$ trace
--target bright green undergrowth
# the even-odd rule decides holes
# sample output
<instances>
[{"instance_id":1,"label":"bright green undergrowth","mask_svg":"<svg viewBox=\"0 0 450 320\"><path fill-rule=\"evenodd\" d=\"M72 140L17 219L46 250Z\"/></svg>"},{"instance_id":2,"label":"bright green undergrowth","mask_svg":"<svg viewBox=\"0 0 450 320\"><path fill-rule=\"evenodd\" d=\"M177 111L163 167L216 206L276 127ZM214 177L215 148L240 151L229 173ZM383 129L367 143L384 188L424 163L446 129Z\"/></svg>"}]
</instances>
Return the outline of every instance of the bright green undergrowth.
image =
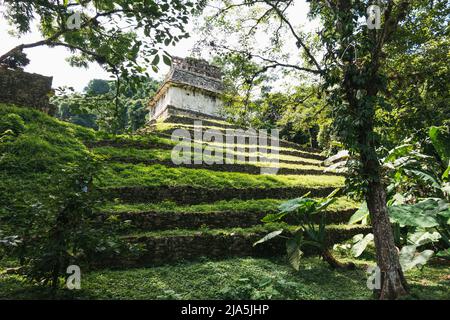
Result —
<instances>
[{"instance_id":1,"label":"bright green undergrowth","mask_svg":"<svg viewBox=\"0 0 450 320\"><path fill-rule=\"evenodd\" d=\"M135 143L144 144L142 145L148 144L150 148L152 144L159 144L172 146L176 144L169 138L165 138L151 133L139 134L123 134L117 135L106 133L99 133L101 140L116 141L124 144L131 143L129 144Z\"/></svg>"},{"instance_id":2,"label":"bright green undergrowth","mask_svg":"<svg viewBox=\"0 0 450 320\"><path fill-rule=\"evenodd\" d=\"M96 131L60 121L41 112L34 110L10 105L0 104L0 119L5 119L13 114L23 121L24 127L22 131L7 138L0 143L0 199L2 203L0 210L12 210L16 205L51 205L54 200L63 194L69 181L65 181L65 173L72 168L76 168L80 163L93 160L93 155L83 143L97 140Z\"/></svg>"},{"instance_id":3,"label":"bright green undergrowth","mask_svg":"<svg viewBox=\"0 0 450 320\"><path fill-rule=\"evenodd\" d=\"M155 165L147 166L139 164L108 163L99 175L98 186L103 187L142 186L179 186L183 185L195 187L220 188L234 187L237 188L256 187L260 188L283 187L292 187L296 186L316 188L319 187L341 187L344 183L344 178L339 176L315 175L303 175L299 176L289 175L254 175L242 173L230 172L220 172L202 169L174 168L170 168L160 165Z\"/></svg>"},{"instance_id":4,"label":"bright green undergrowth","mask_svg":"<svg viewBox=\"0 0 450 320\"><path fill-rule=\"evenodd\" d=\"M317 257L306 257L301 260L299 271L293 270L283 258L272 259L236 258L214 261L203 259L192 262L181 262L176 264L145 268L124 270L105 270L83 273L81 291L60 290L57 297L63 299L238 299L320 299L373 299L372 292L366 288L367 277L364 266L360 264L358 270L338 272L329 268L327 264ZM450 299L450 287L448 278L448 267L429 264L421 270L415 269L407 272L406 277L411 289L411 295L406 299ZM0 275L0 299L44 299L52 298L49 290L27 282L22 277L15 275Z\"/></svg>"},{"instance_id":5,"label":"bright green undergrowth","mask_svg":"<svg viewBox=\"0 0 450 320\"><path fill-rule=\"evenodd\" d=\"M228 201L224 200L209 204L201 204L186 206L179 205L174 202L168 201L157 203L124 204L118 203L108 203L101 207L101 210L105 212L136 212L136 213L148 211L165 213L166 212L180 212L184 213L201 212L205 213L214 212L245 212L250 213L271 212L275 212L278 210L278 206L286 200L272 199L248 200L241 200L235 199ZM349 209L355 209L359 207L360 204L346 197L340 197L326 209L329 211L339 211Z\"/></svg>"},{"instance_id":6,"label":"bright green undergrowth","mask_svg":"<svg viewBox=\"0 0 450 320\"><path fill-rule=\"evenodd\" d=\"M212 235L217 235L222 234L226 235L239 234L263 234L282 229L288 231L295 231L299 226L289 225L286 223L271 223L269 224L259 225L243 228L238 227L234 228L217 228L211 229L205 226L196 230L188 229L174 229L168 230L148 231L131 233L124 237L160 237L193 235L202 233ZM330 224L325 227L328 229L351 230L351 229L360 228L360 226L355 226L344 224Z\"/></svg>"}]
</instances>

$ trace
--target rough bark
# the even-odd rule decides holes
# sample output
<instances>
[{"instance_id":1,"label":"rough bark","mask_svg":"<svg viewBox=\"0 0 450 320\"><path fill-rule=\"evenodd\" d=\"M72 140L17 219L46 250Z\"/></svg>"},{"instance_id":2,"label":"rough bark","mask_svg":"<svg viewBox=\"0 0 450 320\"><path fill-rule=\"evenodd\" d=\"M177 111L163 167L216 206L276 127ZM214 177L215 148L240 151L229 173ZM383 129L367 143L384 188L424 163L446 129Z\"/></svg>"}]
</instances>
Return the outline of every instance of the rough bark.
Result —
<instances>
[{"instance_id":1,"label":"rough bark","mask_svg":"<svg viewBox=\"0 0 450 320\"><path fill-rule=\"evenodd\" d=\"M361 149L360 153L362 165L362 172L368 182L367 190L365 196L371 219L377 258L377 265L380 269L381 282L381 287L374 290L380 299L395 299L408 293L407 285L399 260L398 251L395 245L393 232L388 213L385 188L381 179L381 169L372 139L369 137L373 136L373 121L367 120L365 124L364 130L360 131L360 143L366 147Z\"/></svg>"},{"instance_id":2,"label":"rough bark","mask_svg":"<svg viewBox=\"0 0 450 320\"><path fill-rule=\"evenodd\" d=\"M366 198L367 203L371 218L375 244L376 249L377 263L381 273L381 288L376 292L380 299L395 299L408 293L407 286L399 260L397 248L395 246L392 228L389 219L386 202L386 195L384 187L380 182L370 182Z\"/></svg>"}]
</instances>

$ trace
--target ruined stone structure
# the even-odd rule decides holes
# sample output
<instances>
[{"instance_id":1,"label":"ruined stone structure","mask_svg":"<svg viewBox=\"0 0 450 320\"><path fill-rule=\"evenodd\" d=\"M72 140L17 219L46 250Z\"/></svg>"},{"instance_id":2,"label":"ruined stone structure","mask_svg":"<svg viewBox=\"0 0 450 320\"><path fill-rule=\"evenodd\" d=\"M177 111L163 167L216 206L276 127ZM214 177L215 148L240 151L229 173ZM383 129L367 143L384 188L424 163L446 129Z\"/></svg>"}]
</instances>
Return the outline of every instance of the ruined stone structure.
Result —
<instances>
[{"instance_id":1,"label":"ruined stone structure","mask_svg":"<svg viewBox=\"0 0 450 320\"><path fill-rule=\"evenodd\" d=\"M220 118L220 112L223 105L220 96L223 90L222 75L220 69L205 62L207 61L190 58L185 59L176 57L172 59L172 66L162 86L148 105L150 120L163 120L172 115L183 115L193 117L215 117Z\"/></svg>"},{"instance_id":2,"label":"ruined stone structure","mask_svg":"<svg viewBox=\"0 0 450 320\"><path fill-rule=\"evenodd\" d=\"M50 104L49 99L49 95L52 91L52 77L48 77L37 74L28 73L21 70L12 70L4 67L0 67L0 102L5 103L10 103L26 107L37 109L51 115L55 114L56 107Z\"/></svg>"}]
</instances>

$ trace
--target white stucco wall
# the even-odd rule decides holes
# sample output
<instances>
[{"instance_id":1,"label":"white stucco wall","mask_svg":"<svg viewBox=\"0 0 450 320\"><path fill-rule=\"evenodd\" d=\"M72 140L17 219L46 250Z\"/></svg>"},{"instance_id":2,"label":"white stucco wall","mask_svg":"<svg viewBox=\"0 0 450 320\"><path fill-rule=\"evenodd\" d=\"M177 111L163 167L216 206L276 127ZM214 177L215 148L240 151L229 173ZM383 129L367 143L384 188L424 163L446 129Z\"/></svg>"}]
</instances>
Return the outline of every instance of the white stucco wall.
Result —
<instances>
[{"instance_id":1,"label":"white stucco wall","mask_svg":"<svg viewBox=\"0 0 450 320\"><path fill-rule=\"evenodd\" d=\"M150 117L152 119L159 116L164 109L169 105L185 110L198 112L213 116L218 116L223 104L222 100L218 97L208 95L199 90L182 88L180 87L171 86L156 104Z\"/></svg>"}]
</instances>

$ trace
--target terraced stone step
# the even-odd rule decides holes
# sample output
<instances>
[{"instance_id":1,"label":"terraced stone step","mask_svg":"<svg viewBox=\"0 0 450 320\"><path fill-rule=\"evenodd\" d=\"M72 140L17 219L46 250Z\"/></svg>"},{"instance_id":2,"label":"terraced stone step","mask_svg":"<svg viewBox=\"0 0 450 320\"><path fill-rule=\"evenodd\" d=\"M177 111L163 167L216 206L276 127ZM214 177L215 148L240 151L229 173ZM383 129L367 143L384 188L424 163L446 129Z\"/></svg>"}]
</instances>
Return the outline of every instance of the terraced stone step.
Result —
<instances>
[{"instance_id":1,"label":"terraced stone step","mask_svg":"<svg viewBox=\"0 0 450 320\"><path fill-rule=\"evenodd\" d=\"M151 149L171 150L175 147L175 142L170 141L170 135L160 135L167 139L167 143L165 143L154 141L141 141L137 140L135 141L131 140L109 139L101 140L89 143L87 147L92 148L107 147L122 148ZM287 149L289 150L283 149L278 150L279 155L284 155L308 159L312 159L322 161L326 158L316 153L312 153L305 151L301 149ZM252 152L251 147L245 146L236 146L233 148L233 152L239 152L247 155ZM214 144L206 144L205 142L204 146L211 148L215 147ZM250 158L246 155L246 161ZM224 148L224 154L226 151L225 146ZM192 139L187 141L193 141ZM270 150L270 146L267 148Z\"/></svg>"},{"instance_id":2,"label":"terraced stone step","mask_svg":"<svg viewBox=\"0 0 450 320\"><path fill-rule=\"evenodd\" d=\"M155 141L143 141L127 139L104 139L88 143L87 142L87 146L92 149L93 148L103 147L126 148L149 149L157 149L170 150L175 146L168 143L157 142Z\"/></svg>"},{"instance_id":3,"label":"terraced stone step","mask_svg":"<svg viewBox=\"0 0 450 320\"><path fill-rule=\"evenodd\" d=\"M130 212L102 213L102 220L106 219L112 215L116 216L122 221L130 221L128 226L135 230L155 231L156 230L167 230L179 228L184 229L196 229L204 227L213 228L245 228L263 224L262 220L267 214L279 212L276 210L266 210L263 212L233 211L211 212L162 212L154 211ZM357 209L348 209L339 211L328 211L324 212L326 224L335 224L346 223ZM301 220L298 216L290 215L283 220L290 225L300 224ZM322 216L318 214L314 216L314 222L318 224Z\"/></svg>"},{"instance_id":4,"label":"terraced stone step","mask_svg":"<svg viewBox=\"0 0 450 320\"><path fill-rule=\"evenodd\" d=\"M278 237L256 246L252 245L258 240L274 229L274 227L266 228L259 226L254 228L240 229L220 229L200 231L184 230L178 230L167 232L136 234L124 238L131 243L143 247L139 255L133 258L129 257L122 259L118 258L113 261L98 261L98 264L119 267L149 266L157 264L186 260L196 259L200 257L219 258L238 256L272 257L285 255L285 239ZM327 241L328 246L350 239L357 234L371 232L369 227L356 227L328 226ZM309 255L317 253L313 248L305 248L304 253ZM288 237L292 231L288 231L283 234Z\"/></svg>"},{"instance_id":5,"label":"terraced stone step","mask_svg":"<svg viewBox=\"0 0 450 320\"><path fill-rule=\"evenodd\" d=\"M140 203L145 202L152 203L161 202L166 200L181 204L194 204L215 202L221 200L227 200L238 199L242 200L259 199L289 199L299 197L309 192L311 197L325 197L335 190L335 187L322 187L318 188L298 187L257 188L207 188L188 186L137 186L133 187L112 187L100 189L105 199L119 199L125 203Z\"/></svg>"},{"instance_id":6,"label":"terraced stone step","mask_svg":"<svg viewBox=\"0 0 450 320\"><path fill-rule=\"evenodd\" d=\"M164 167L176 168L180 167L192 169L203 169L224 172L236 172L252 174L260 174L265 172L261 171L265 164L261 162L259 166L243 163L229 164L224 163L222 164L209 164L203 163L199 164L195 164L193 160L191 164L176 164L171 160L161 160L155 159L145 160L137 158L112 156L106 160L114 162L150 165L160 164L166 166ZM317 166L318 169L288 168L284 167L280 167L276 173L282 175L329 175L342 176L342 173L339 173L330 171L324 172L324 170ZM268 167L272 167L277 166L273 163L268 162ZM312 163L305 163L306 166L314 166Z\"/></svg>"},{"instance_id":7,"label":"terraced stone step","mask_svg":"<svg viewBox=\"0 0 450 320\"><path fill-rule=\"evenodd\" d=\"M291 151L285 150L280 151L280 154L286 154L297 155L298 153L307 154L314 157L314 159L322 160L326 160L326 157L319 155L320 150L304 147L294 143L283 140L279 140L278 143L280 148L286 148L295 149ZM157 131L149 131L154 135L158 136L162 138L171 139L172 133L176 128L172 129ZM194 141L195 137L194 133L195 133L193 129L185 129L193 139L190 141ZM253 139L246 137L244 144L252 145ZM267 147L269 148L272 146L271 141L269 136L267 143ZM232 137L234 136L223 133L224 138L229 136Z\"/></svg>"},{"instance_id":8,"label":"terraced stone step","mask_svg":"<svg viewBox=\"0 0 450 320\"><path fill-rule=\"evenodd\" d=\"M169 117L164 120L164 122L168 123L186 125L194 125L196 121L201 121L204 126L218 127L234 129L242 129L242 127L240 126L229 123L224 120L220 120L203 115L201 115L201 118L193 118L181 116L174 115L170 115ZM158 123L154 121L148 124L147 127L151 127Z\"/></svg>"}]
</instances>

